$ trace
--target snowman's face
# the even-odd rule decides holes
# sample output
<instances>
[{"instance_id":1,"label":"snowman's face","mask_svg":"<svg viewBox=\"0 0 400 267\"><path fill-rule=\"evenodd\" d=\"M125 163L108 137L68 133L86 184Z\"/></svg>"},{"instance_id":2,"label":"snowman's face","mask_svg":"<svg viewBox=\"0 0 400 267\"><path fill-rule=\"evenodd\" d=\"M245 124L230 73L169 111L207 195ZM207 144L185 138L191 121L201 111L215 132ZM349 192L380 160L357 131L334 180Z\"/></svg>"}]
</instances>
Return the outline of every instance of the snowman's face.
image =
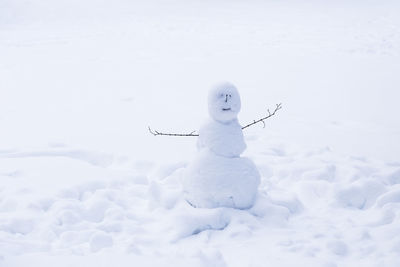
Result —
<instances>
[{"instance_id":1,"label":"snowman's face","mask_svg":"<svg viewBox=\"0 0 400 267\"><path fill-rule=\"evenodd\" d=\"M209 92L208 103L209 112L211 117L215 120L221 122L228 122L236 119L241 107L241 103L239 94L235 86L229 83L225 83L218 86L214 88Z\"/></svg>"}]
</instances>

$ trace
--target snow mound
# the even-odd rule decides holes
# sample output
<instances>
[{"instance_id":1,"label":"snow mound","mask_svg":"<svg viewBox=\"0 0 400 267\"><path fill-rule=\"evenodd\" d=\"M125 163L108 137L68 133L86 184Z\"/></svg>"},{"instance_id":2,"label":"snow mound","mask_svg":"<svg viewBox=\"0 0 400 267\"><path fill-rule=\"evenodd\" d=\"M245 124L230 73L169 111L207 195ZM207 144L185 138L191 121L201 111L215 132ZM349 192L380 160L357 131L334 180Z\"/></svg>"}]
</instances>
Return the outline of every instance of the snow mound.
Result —
<instances>
[{"instance_id":1,"label":"snow mound","mask_svg":"<svg viewBox=\"0 0 400 267\"><path fill-rule=\"evenodd\" d=\"M51 254L69 255L65 263L72 263L75 258L84 256L89 262L93 255L101 257L110 253L120 255L124 258L150 264L156 262L154 255L161 264L204 266L234 266L246 264L241 260L254 258L257 263L263 262L264 254L274 263L289 267L294 259L304 264L316 264L320 266L333 266L341 262L355 263L361 258L374 262L375 257L382 259L383 251L391 251L385 256L389 266L394 266L400 252L400 240L397 235L400 213L400 196L398 184L389 183L386 179L376 179L372 177L386 177L396 171L396 167L378 161L371 162L339 156L328 150L310 153L295 153L288 147L279 147L287 152L287 156L262 152L275 150L264 140L258 137L261 151L255 152L257 165L267 175L261 177L261 182L257 193L251 208L242 210L228 207L208 208L195 208L187 202L183 185L188 171L193 172L194 165L183 163L165 164L145 174L139 165L137 171L97 166L108 176L100 178L91 165L68 160L72 170L98 178L74 182L69 186L62 186L57 193L44 193L33 187L24 190L10 182L8 188L2 188L0 220L0 237L7 243L0 243L2 261L8 266L34 255L45 257ZM218 181L214 173L232 158L207 155L208 165L213 168L208 177L212 178L206 185ZM233 179L235 171L244 172L241 163L230 166ZM219 195L231 184L224 184L219 189ZM251 177L254 166L245 174ZM253 253L263 247L263 254ZM32 158L32 162L40 162L41 158ZM233 158L242 162L247 158ZM279 261L283 255L287 260ZM37 163L36 168L43 168Z\"/></svg>"}]
</instances>

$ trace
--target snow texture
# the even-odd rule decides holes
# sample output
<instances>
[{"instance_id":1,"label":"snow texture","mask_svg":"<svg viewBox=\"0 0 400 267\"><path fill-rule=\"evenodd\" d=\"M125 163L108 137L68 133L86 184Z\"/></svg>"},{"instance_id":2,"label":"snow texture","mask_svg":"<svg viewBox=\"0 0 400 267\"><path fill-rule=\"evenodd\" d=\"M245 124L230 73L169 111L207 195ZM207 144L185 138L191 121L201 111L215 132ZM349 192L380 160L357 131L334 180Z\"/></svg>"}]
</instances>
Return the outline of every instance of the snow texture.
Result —
<instances>
[{"instance_id":1,"label":"snow texture","mask_svg":"<svg viewBox=\"0 0 400 267\"><path fill-rule=\"evenodd\" d=\"M236 1L132 0L1 0L0 5L0 267L38 266L45 267L173 266L216 267L311 266L324 267L375 266L400 267L400 111L398 102L400 98L400 0L355 0L351 1L295 0ZM230 80L240 88L242 109L237 117L241 123L247 124L268 114L267 109L282 101L283 109L267 121L264 129L260 123L243 131L246 148L242 145L204 159L226 162L251 158L260 173L259 193L250 209L214 208L193 208L185 199L182 186L186 172L204 152L196 153L196 138L163 138L149 135L147 127L174 132L189 132L198 128L207 113L207 87L222 79Z\"/></svg>"}]
</instances>

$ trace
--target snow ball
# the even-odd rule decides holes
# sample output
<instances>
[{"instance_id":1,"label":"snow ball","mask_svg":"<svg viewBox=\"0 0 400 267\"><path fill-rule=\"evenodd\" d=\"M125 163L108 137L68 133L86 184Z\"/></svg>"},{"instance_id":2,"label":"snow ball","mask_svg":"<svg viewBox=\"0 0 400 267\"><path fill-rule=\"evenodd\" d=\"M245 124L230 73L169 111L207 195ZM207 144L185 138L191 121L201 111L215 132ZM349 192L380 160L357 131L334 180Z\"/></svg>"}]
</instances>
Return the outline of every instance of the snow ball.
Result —
<instances>
[{"instance_id":1,"label":"snow ball","mask_svg":"<svg viewBox=\"0 0 400 267\"><path fill-rule=\"evenodd\" d=\"M221 122L228 122L236 119L241 107L241 103L240 96L235 86L229 83L223 83L216 86L209 91L208 100L208 107L210 116L215 120Z\"/></svg>"},{"instance_id":2,"label":"snow ball","mask_svg":"<svg viewBox=\"0 0 400 267\"><path fill-rule=\"evenodd\" d=\"M257 192L260 181L260 176L256 167L250 159L241 157L231 158L221 157L203 150L187 169L183 180L184 192L186 200L194 206L202 208L208 208L227 207L243 209L249 208L253 205Z\"/></svg>"},{"instance_id":3,"label":"snow ball","mask_svg":"<svg viewBox=\"0 0 400 267\"><path fill-rule=\"evenodd\" d=\"M112 237L106 234L102 233L95 233L90 240L90 248L92 252L96 252L99 251L104 248L110 247L113 245L113 241Z\"/></svg>"},{"instance_id":4,"label":"snow ball","mask_svg":"<svg viewBox=\"0 0 400 267\"><path fill-rule=\"evenodd\" d=\"M237 121L233 121L229 123L224 124L216 121L209 121L203 124L199 130L199 136L197 144L199 150L208 149L217 155L230 158L235 157L239 157L241 153L243 153L246 148L246 144L243 135L242 129L240 125Z\"/></svg>"}]
</instances>

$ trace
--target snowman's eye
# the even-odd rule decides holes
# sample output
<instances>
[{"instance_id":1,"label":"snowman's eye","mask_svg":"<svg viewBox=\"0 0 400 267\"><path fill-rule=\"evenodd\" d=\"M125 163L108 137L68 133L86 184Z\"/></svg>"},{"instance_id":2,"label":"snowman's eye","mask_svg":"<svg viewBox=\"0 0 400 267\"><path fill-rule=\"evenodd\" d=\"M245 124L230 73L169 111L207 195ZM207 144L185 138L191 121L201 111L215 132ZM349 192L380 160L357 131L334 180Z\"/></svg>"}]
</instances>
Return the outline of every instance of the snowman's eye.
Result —
<instances>
[{"instance_id":1,"label":"snowman's eye","mask_svg":"<svg viewBox=\"0 0 400 267\"><path fill-rule=\"evenodd\" d=\"M229 97L231 98L232 97L230 93Z\"/></svg>"}]
</instances>

